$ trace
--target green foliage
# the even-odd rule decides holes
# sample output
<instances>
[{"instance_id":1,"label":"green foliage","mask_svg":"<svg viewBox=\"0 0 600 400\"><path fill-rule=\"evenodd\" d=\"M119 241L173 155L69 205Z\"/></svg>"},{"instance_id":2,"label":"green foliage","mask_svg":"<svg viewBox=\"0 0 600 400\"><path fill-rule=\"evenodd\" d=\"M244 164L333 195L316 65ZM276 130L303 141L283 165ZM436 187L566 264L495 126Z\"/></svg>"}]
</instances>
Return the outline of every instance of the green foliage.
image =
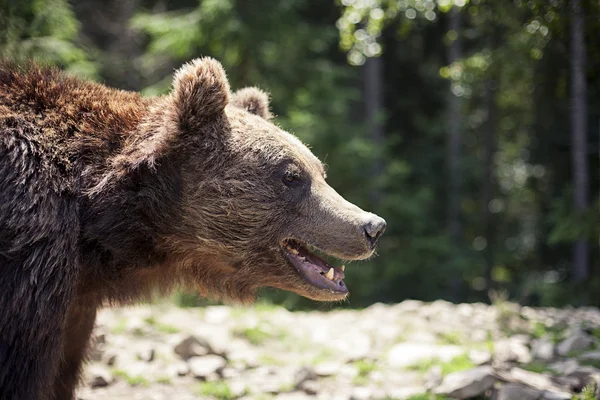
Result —
<instances>
[{"instance_id":1,"label":"green foliage","mask_svg":"<svg viewBox=\"0 0 600 400\"><path fill-rule=\"evenodd\" d=\"M353 383L357 385L366 385L370 382L368 378L370 373L376 370L377 366L375 362L367 360L360 360L353 363L357 370L357 374L353 380Z\"/></svg>"},{"instance_id":2,"label":"green foliage","mask_svg":"<svg viewBox=\"0 0 600 400\"><path fill-rule=\"evenodd\" d=\"M203 398L208 397L214 398L217 400L232 400L236 398L229 387L226 382L222 381L213 381L209 382L202 382L197 384L194 392L199 396Z\"/></svg>"},{"instance_id":3,"label":"green foliage","mask_svg":"<svg viewBox=\"0 0 600 400\"><path fill-rule=\"evenodd\" d=\"M492 277L497 288L505 289L507 299L538 305L584 304L600 301L600 207L597 151L589 151L591 206L583 213L573 214L569 127L570 95L569 11L567 1L421 0L283 0L194 0L121 2L113 6L130 5L117 12L100 0L28 0L0 2L0 56L16 59L34 57L109 84L142 91L147 96L168 92L173 70L196 56L209 55L222 60L234 89L252 84L269 90L277 123L301 137L327 165L330 184L349 200L384 217L389 224L375 259L347 265L347 282L352 294L348 301L338 305L318 305L321 309L365 306L376 301L393 302L409 297L426 300L446 298L458 301L488 301L483 270L488 255L492 253ZM462 234L453 240L448 233L448 105L460 103L462 192L460 203ZM600 50L590 38L600 37L600 22L586 17L590 150L597 146L597 123L600 119ZM365 116L365 81L368 69L360 67L371 57L381 58L382 105L377 117L385 136L377 141ZM496 104L491 202L482 205L483 165L490 97ZM580 284L569 284L573 242L580 238L590 239L592 278ZM285 292L266 289L260 297L288 308L315 308L313 302ZM173 299L181 307L196 307L214 303L180 291ZM447 58L448 46L459 41L464 52L452 65ZM595 1L584 1L585 15L600 15L600 6ZM460 31L449 30L449 17L459 12L463 24ZM493 212L492 238L482 220L484 208ZM260 329L239 334L261 343L267 338ZM507 330L512 316L509 310L504 314Z\"/></svg>"},{"instance_id":4,"label":"green foliage","mask_svg":"<svg viewBox=\"0 0 600 400\"><path fill-rule=\"evenodd\" d=\"M128 374L125 370L119 369L114 369L112 372L114 376L122 379L126 381L129 385L134 386L149 386L150 382L144 377L140 375L132 375Z\"/></svg>"},{"instance_id":5,"label":"green foliage","mask_svg":"<svg viewBox=\"0 0 600 400\"><path fill-rule=\"evenodd\" d=\"M453 358L449 361L443 362L436 358L429 359L425 359L413 365L409 366L409 370L418 371L424 373L426 372L434 366L440 366L442 370L442 375L446 375L450 373L463 371L476 367L466 353Z\"/></svg>"},{"instance_id":6,"label":"green foliage","mask_svg":"<svg viewBox=\"0 0 600 400\"><path fill-rule=\"evenodd\" d=\"M95 67L84 50L75 42L79 29L79 24L67 0L25 0L16 2L10 1L0 3L0 56L20 61L30 58L36 58L48 63L55 64L65 67L70 71L88 77L94 77L96 72Z\"/></svg>"},{"instance_id":7,"label":"green foliage","mask_svg":"<svg viewBox=\"0 0 600 400\"><path fill-rule=\"evenodd\" d=\"M584 388L580 394L575 395L570 399L575 400L593 400L597 399L596 392L597 391L596 384L592 383L591 383Z\"/></svg>"}]
</instances>

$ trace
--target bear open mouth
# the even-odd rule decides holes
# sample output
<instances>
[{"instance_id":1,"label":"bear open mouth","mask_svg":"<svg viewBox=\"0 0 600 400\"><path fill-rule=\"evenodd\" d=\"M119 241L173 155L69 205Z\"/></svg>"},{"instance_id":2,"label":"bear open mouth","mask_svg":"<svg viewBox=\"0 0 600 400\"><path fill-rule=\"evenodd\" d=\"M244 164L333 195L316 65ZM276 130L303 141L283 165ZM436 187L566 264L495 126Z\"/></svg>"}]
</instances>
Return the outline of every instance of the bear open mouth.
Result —
<instances>
[{"instance_id":1,"label":"bear open mouth","mask_svg":"<svg viewBox=\"0 0 600 400\"><path fill-rule=\"evenodd\" d=\"M334 267L330 265L325 261L309 251L306 246L297 240L293 239L287 239L281 242L282 248L287 258L305 280L313 286L319 289L326 290L332 293L343 295L348 294L348 289L343 280L345 266L338 267Z\"/></svg>"}]
</instances>

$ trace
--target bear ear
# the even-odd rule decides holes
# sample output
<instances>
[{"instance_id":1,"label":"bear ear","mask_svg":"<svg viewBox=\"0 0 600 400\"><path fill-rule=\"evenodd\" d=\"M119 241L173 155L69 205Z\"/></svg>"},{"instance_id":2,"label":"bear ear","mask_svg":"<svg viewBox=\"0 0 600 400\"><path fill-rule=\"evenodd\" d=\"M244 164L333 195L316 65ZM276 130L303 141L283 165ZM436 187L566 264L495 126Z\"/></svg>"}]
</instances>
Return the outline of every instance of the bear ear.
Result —
<instances>
[{"instance_id":1,"label":"bear ear","mask_svg":"<svg viewBox=\"0 0 600 400\"><path fill-rule=\"evenodd\" d=\"M175 109L178 115L179 121L182 125L190 127L194 126L196 121L199 122L222 112L229 102L230 88L225 72L221 64L213 58L203 57L192 61L184 65L175 73L173 83L173 97Z\"/></svg>"},{"instance_id":2,"label":"bear ear","mask_svg":"<svg viewBox=\"0 0 600 400\"><path fill-rule=\"evenodd\" d=\"M267 93L255 87L247 87L237 91L233 94L231 103L235 106L246 110L251 113L259 116L269 121L273 116L269 109L269 97Z\"/></svg>"}]
</instances>

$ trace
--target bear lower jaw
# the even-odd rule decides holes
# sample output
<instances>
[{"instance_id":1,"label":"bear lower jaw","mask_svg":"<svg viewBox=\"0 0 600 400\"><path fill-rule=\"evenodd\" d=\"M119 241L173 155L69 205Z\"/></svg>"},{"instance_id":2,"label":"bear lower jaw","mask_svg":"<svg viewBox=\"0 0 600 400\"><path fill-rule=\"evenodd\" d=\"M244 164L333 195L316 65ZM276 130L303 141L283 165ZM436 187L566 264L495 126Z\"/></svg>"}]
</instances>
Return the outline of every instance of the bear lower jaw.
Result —
<instances>
[{"instance_id":1,"label":"bear lower jaw","mask_svg":"<svg viewBox=\"0 0 600 400\"><path fill-rule=\"evenodd\" d=\"M287 239L281 243L282 250L288 261L297 271L302 278L313 288L323 292L323 298L329 300L333 296L340 299L345 297L348 293L348 289L343 280L345 276L344 272L345 266L338 267L334 267L308 250L305 245L294 239Z\"/></svg>"}]
</instances>

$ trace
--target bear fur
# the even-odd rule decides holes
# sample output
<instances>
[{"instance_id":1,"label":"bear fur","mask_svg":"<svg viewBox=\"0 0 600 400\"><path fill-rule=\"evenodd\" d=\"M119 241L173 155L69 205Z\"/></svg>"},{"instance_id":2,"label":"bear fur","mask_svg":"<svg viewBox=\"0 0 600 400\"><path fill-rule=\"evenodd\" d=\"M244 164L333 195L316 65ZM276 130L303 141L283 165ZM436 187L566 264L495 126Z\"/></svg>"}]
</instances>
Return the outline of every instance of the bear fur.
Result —
<instances>
[{"instance_id":1,"label":"bear fur","mask_svg":"<svg viewBox=\"0 0 600 400\"><path fill-rule=\"evenodd\" d=\"M298 139L272 123L267 94L255 88L246 88L232 94L223 67L211 57L189 62L175 73L171 93L153 99L72 77L58 70L33 64L22 66L0 61L0 272L0 400L72 400L98 308L112 304L129 304L180 286L192 288L204 296L242 302L252 301L258 288L268 286L292 291L315 300L342 300L347 294L342 269L331 267L308 253L309 246L340 259L355 260L370 257L386 224L382 219L347 202L326 183L323 165Z\"/></svg>"}]
</instances>

